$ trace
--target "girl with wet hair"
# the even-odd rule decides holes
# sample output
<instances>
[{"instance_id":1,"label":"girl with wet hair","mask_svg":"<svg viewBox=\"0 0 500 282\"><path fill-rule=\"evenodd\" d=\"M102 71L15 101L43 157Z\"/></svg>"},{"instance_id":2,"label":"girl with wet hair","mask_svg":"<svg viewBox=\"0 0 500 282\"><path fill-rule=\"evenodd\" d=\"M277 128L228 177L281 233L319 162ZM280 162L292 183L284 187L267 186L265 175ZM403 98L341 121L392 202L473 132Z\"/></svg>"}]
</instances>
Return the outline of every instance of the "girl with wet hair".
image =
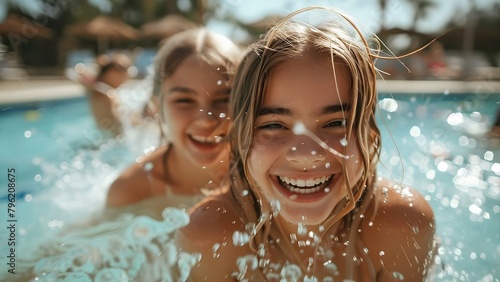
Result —
<instances>
[{"instance_id":1,"label":"girl with wet hair","mask_svg":"<svg viewBox=\"0 0 500 282\"><path fill-rule=\"evenodd\" d=\"M229 101L231 81L243 54L240 48L227 38L203 28L196 28L176 35L168 39L159 50L155 62L154 100L157 107L166 143L127 169L114 181L107 195L107 209L99 216L73 226L67 225L61 231L34 247L26 248L19 260L17 281L45 280L52 281L108 281L111 277L118 281L182 281L197 256L178 251L173 241L173 231L190 221L184 209L192 206L213 189L219 188L222 177L227 177L229 152L227 137L229 126Z\"/></svg>"},{"instance_id":2,"label":"girl with wet hair","mask_svg":"<svg viewBox=\"0 0 500 282\"><path fill-rule=\"evenodd\" d=\"M431 207L417 191L402 184L377 177L376 170L381 148L381 137L375 118L377 99L375 58L381 58L376 50L370 48L365 38L350 18L341 12L327 7L310 7L292 13L273 27L245 56L234 79L230 108L233 123L230 131L231 161L227 192L205 199L190 210L190 224L176 233L176 240L184 251L201 254L199 262L191 271L191 281L425 281L433 260L435 221ZM342 19L333 24L311 25L292 21L293 16L311 10L326 10ZM340 26L343 21L348 27Z\"/></svg>"},{"instance_id":3,"label":"girl with wet hair","mask_svg":"<svg viewBox=\"0 0 500 282\"><path fill-rule=\"evenodd\" d=\"M121 105L117 90L121 86L129 79L128 68L133 64L127 55L118 53L111 55L102 55L97 58L97 62L100 67L99 71L94 79L90 79L82 73L80 78L82 83L88 90L88 99L91 111L98 128L111 137L116 137L123 134L123 126L119 111Z\"/></svg>"},{"instance_id":4,"label":"girl with wet hair","mask_svg":"<svg viewBox=\"0 0 500 282\"><path fill-rule=\"evenodd\" d=\"M113 208L127 206L148 199L156 198L159 205L158 212L167 206L188 208L205 196L204 191L219 186L222 178L227 176L229 150L226 139L229 126L229 118L228 111L231 81L243 54L241 48L226 37L203 28L195 28L175 35L165 41L161 46L155 59L155 69L152 102L159 116L160 124L165 142L152 153L143 157L123 172L112 184L108 193L106 207Z\"/></svg>"}]
</instances>

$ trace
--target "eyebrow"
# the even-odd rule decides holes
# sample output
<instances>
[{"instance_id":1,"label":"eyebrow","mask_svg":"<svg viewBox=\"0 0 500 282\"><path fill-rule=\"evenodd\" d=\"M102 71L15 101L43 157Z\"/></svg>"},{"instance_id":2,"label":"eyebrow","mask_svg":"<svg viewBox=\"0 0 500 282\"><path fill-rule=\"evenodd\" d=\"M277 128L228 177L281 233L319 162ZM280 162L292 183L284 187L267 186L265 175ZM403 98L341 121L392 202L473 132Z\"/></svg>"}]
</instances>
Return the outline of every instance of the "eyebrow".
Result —
<instances>
[{"instance_id":1,"label":"eyebrow","mask_svg":"<svg viewBox=\"0 0 500 282\"><path fill-rule=\"evenodd\" d=\"M264 107L259 110L258 115L259 116L267 115L271 114L285 116L292 116L292 111L286 108L282 108L278 107L279 108ZM330 114L344 111L348 111L350 109L350 105L348 104L341 104L337 105L333 105L327 106L323 108L319 111L321 115Z\"/></svg>"},{"instance_id":2,"label":"eyebrow","mask_svg":"<svg viewBox=\"0 0 500 282\"><path fill-rule=\"evenodd\" d=\"M263 107L265 108L261 108L258 113L258 116L268 115L272 114L275 115L292 116L292 111L288 109L284 108L277 108Z\"/></svg>"},{"instance_id":3,"label":"eyebrow","mask_svg":"<svg viewBox=\"0 0 500 282\"><path fill-rule=\"evenodd\" d=\"M167 93L170 94L175 92L179 92L187 94L197 94L197 92L187 87L181 86L176 86L169 89ZM229 91L226 90L230 89L229 87L227 88L221 89L214 92L212 92L216 95L218 94L227 95L225 94L229 95Z\"/></svg>"},{"instance_id":4,"label":"eyebrow","mask_svg":"<svg viewBox=\"0 0 500 282\"><path fill-rule=\"evenodd\" d=\"M348 104L341 104L337 105L334 105L328 106L324 108L319 112L322 114L330 114L344 111L348 111L350 109L350 105Z\"/></svg>"},{"instance_id":5,"label":"eyebrow","mask_svg":"<svg viewBox=\"0 0 500 282\"><path fill-rule=\"evenodd\" d=\"M169 94L175 92L179 92L189 94L194 94L195 92L193 90L186 87L178 86L176 86L168 90L168 92Z\"/></svg>"}]
</instances>

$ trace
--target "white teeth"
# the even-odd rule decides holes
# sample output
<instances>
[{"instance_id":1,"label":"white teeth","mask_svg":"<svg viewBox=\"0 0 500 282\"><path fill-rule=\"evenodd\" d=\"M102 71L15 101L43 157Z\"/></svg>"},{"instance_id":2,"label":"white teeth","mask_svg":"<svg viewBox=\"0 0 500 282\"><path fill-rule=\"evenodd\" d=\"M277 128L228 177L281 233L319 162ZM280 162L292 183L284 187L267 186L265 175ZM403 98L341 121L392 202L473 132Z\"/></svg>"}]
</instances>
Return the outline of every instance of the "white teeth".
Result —
<instances>
[{"instance_id":1,"label":"white teeth","mask_svg":"<svg viewBox=\"0 0 500 282\"><path fill-rule=\"evenodd\" d=\"M202 143L217 144L221 142L222 142L223 138L222 136L218 136L208 137L196 135L191 135L192 139L193 139L198 142Z\"/></svg>"},{"instance_id":2,"label":"white teeth","mask_svg":"<svg viewBox=\"0 0 500 282\"><path fill-rule=\"evenodd\" d=\"M286 186L289 190L295 193L305 194L314 193L319 191L323 188L323 184L330 180L332 175L328 175L330 176L325 176L317 178L312 178L305 180L290 178L282 176L279 176L279 178Z\"/></svg>"}]
</instances>

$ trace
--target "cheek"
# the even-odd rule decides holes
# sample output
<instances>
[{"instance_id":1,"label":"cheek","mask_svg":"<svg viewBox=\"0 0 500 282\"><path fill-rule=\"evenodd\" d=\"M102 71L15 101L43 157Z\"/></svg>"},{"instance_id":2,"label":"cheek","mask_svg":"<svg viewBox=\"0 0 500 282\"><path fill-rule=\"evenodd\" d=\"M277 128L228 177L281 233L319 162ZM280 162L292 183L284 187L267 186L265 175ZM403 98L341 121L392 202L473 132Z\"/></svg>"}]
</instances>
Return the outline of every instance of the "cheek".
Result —
<instances>
[{"instance_id":1,"label":"cheek","mask_svg":"<svg viewBox=\"0 0 500 282\"><path fill-rule=\"evenodd\" d=\"M346 169L347 169L352 180L356 180L352 183L356 183L361 177L364 172L363 170L364 170L361 157L362 156L358 147L355 140L354 139L350 141L350 142L346 147L345 154L349 156L349 159L345 160Z\"/></svg>"},{"instance_id":2,"label":"cheek","mask_svg":"<svg viewBox=\"0 0 500 282\"><path fill-rule=\"evenodd\" d=\"M274 152L282 149L287 146L287 142L291 139L285 137L289 137L282 134L271 133L264 131L256 131L252 144L252 150L257 152L257 153L261 152L267 154L267 152Z\"/></svg>"},{"instance_id":3,"label":"cheek","mask_svg":"<svg viewBox=\"0 0 500 282\"><path fill-rule=\"evenodd\" d=\"M250 176L254 179L260 174L261 170L261 169L264 165L265 161L266 160L262 158L262 155L259 150L257 150L253 147L252 146L248 159L247 165Z\"/></svg>"},{"instance_id":4,"label":"cheek","mask_svg":"<svg viewBox=\"0 0 500 282\"><path fill-rule=\"evenodd\" d=\"M248 174L252 181L256 183L258 187L266 187L266 181L269 170L274 160L273 155L271 155L271 151L266 150L265 147L257 147L253 146L250 150L251 150L247 161Z\"/></svg>"},{"instance_id":5,"label":"cheek","mask_svg":"<svg viewBox=\"0 0 500 282\"><path fill-rule=\"evenodd\" d=\"M163 122L166 127L170 129L170 131L175 131L179 129L179 128L183 128L186 124L188 124L191 119L193 115L189 113L186 111L181 111L183 110L167 107L165 107L163 116L164 118Z\"/></svg>"}]
</instances>

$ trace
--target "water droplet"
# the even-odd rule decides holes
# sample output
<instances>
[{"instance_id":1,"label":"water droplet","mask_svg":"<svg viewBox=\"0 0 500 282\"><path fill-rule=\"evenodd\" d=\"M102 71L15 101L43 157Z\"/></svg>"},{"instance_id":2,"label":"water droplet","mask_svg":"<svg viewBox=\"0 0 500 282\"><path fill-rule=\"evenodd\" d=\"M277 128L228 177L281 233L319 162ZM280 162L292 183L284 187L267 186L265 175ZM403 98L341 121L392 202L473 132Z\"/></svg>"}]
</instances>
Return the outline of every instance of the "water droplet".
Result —
<instances>
[{"instance_id":1,"label":"water droplet","mask_svg":"<svg viewBox=\"0 0 500 282\"><path fill-rule=\"evenodd\" d=\"M215 243L212 248L212 250L214 253L219 249L220 245L219 243Z\"/></svg>"},{"instance_id":2,"label":"water droplet","mask_svg":"<svg viewBox=\"0 0 500 282\"><path fill-rule=\"evenodd\" d=\"M36 174L34 177L34 179L36 182L40 182L42 180L42 176L40 174Z\"/></svg>"},{"instance_id":3,"label":"water droplet","mask_svg":"<svg viewBox=\"0 0 500 282\"><path fill-rule=\"evenodd\" d=\"M378 102L380 108L383 109L388 112L394 112L397 110L398 106L398 105L397 101L391 98L385 98L381 100Z\"/></svg>"},{"instance_id":4,"label":"water droplet","mask_svg":"<svg viewBox=\"0 0 500 282\"><path fill-rule=\"evenodd\" d=\"M300 122L296 122L298 123L295 123L292 130L294 134L299 135L305 134L307 129L306 129L304 124Z\"/></svg>"},{"instance_id":5,"label":"water droplet","mask_svg":"<svg viewBox=\"0 0 500 282\"><path fill-rule=\"evenodd\" d=\"M452 126L455 126L460 124L464 122L464 118L462 114L462 113L458 112L460 113L453 113L449 115L447 119L447 123Z\"/></svg>"},{"instance_id":6,"label":"water droplet","mask_svg":"<svg viewBox=\"0 0 500 282\"><path fill-rule=\"evenodd\" d=\"M340 142L341 146L345 147L346 146L348 145L348 142L346 138L345 137L341 139Z\"/></svg>"},{"instance_id":7,"label":"water droplet","mask_svg":"<svg viewBox=\"0 0 500 282\"><path fill-rule=\"evenodd\" d=\"M280 204L279 200L275 200L270 202L271 208L273 215L274 216L276 217L278 214L281 208L281 204Z\"/></svg>"},{"instance_id":8,"label":"water droplet","mask_svg":"<svg viewBox=\"0 0 500 282\"><path fill-rule=\"evenodd\" d=\"M233 245L238 246L242 246L249 242L249 237L248 233L243 232L235 231L232 237Z\"/></svg>"},{"instance_id":9,"label":"water droplet","mask_svg":"<svg viewBox=\"0 0 500 282\"><path fill-rule=\"evenodd\" d=\"M382 190L384 196L387 196L388 194L388 188L387 187L383 187Z\"/></svg>"},{"instance_id":10,"label":"water droplet","mask_svg":"<svg viewBox=\"0 0 500 282\"><path fill-rule=\"evenodd\" d=\"M393 278L397 281L403 281L404 279L404 275L400 274L402 273L397 272L393 272L392 275Z\"/></svg>"},{"instance_id":11,"label":"water droplet","mask_svg":"<svg viewBox=\"0 0 500 282\"><path fill-rule=\"evenodd\" d=\"M482 211L482 210L478 205L474 204L473 204L469 206L469 210L471 213L479 215Z\"/></svg>"},{"instance_id":12,"label":"water droplet","mask_svg":"<svg viewBox=\"0 0 500 282\"><path fill-rule=\"evenodd\" d=\"M219 116L219 118L225 118L226 117L226 113L220 113Z\"/></svg>"},{"instance_id":13,"label":"water droplet","mask_svg":"<svg viewBox=\"0 0 500 282\"><path fill-rule=\"evenodd\" d=\"M303 223L299 223L298 226L298 227L297 231L298 235L305 235L307 233L307 229L305 225Z\"/></svg>"},{"instance_id":14,"label":"water droplet","mask_svg":"<svg viewBox=\"0 0 500 282\"><path fill-rule=\"evenodd\" d=\"M380 251L379 254L380 256L384 256L385 254L385 252L384 251Z\"/></svg>"},{"instance_id":15,"label":"water droplet","mask_svg":"<svg viewBox=\"0 0 500 282\"><path fill-rule=\"evenodd\" d=\"M417 126L413 126L410 130L410 134L411 136L416 137L420 136L421 132L419 127Z\"/></svg>"},{"instance_id":16,"label":"water droplet","mask_svg":"<svg viewBox=\"0 0 500 282\"><path fill-rule=\"evenodd\" d=\"M143 168L144 170L144 171L148 172L152 170L154 166L152 162L148 162L146 163L145 163Z\"/></svg>"},{"instance_id":17,"label":"water droplet","mask_svg":"<svg viewBox=\"0 0 500 282\"><path fill-rule=\"evenodd\" d=\"M222 85L222 80L218 80L217 83L217 85Z\"/></svg>"},{"instance_id":18,"label":"water droplet","mask_svg":"<svg viewBox=\"0 0 500 282\"><path fill-rule=\"evenodd\" d=\"M492 161L494 157L494 153L490 151L486 151L484 154L484 159L488 161Z\"/></svg>"}]
</instances>

